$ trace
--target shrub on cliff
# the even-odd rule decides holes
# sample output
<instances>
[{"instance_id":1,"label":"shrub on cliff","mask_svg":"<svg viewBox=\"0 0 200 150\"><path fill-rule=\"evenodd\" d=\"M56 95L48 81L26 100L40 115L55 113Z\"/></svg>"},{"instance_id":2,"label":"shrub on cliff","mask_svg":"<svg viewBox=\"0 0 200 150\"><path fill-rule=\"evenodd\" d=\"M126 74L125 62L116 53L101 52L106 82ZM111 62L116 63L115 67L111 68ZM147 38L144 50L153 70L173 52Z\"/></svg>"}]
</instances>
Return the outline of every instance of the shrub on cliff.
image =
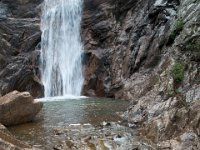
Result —
<instances>
[{"instance_id":1,"label":"shrub on cliff","mask_svg":"<svg viewBox=\"0 0 200 150\"><path fill-rule=\"evenodd\" d=\"M175 23L175 31L178 32L182 31L184 26L184 23L182 19L177 19Z\"/></svg>"},{"instance_id":2,"label":"shrub on cliff","mask_svg":"<svg viewBox=\"0 0 200 150\"><path fill-rule=\"evenodd\" d=\"M186 55L190 60L198 62L200 61L200 41L199 37L195 37L195 38L190 40L185 43L184 44L181 48L181 50L185 55L186 53Z\"/></svg>"},{"instance_id":3,"label":"shrub on cliff","mask_svg":"<svg viewBox=\"0 0 200 150\"><path fill-rule=\"evenodd\" d=\"M172 66L171 74L172 72L172 76L176 84L177 83L181 83L183 81L184 77L184 75L185 65L181 63L177 62Z\"/></svg>"},{"instance_id":4,"label":"shrub on cliff","mask_svg":"<svg viewBox=\"0 0 200 150\"><path fill-rule=\"evenodd\" d=\"M189 46L189 48L193 51L200 51L200 42L199 41L196 41L192 42Z\"/></svg>"},{"instance_id":5,"label":"shrub on cliff","mask_svg":"<svg viewBox=\"0 0 200 150\"><path fill-rule=\"evenodd\" d=\"M167 45L171 45L174 41L176 38L180 33L183 29L184 25L184 23L182 19L177 19L175 23L175 25L174 29L169 36L169 38L167 44Z\"/></svg>"}]
</instances>

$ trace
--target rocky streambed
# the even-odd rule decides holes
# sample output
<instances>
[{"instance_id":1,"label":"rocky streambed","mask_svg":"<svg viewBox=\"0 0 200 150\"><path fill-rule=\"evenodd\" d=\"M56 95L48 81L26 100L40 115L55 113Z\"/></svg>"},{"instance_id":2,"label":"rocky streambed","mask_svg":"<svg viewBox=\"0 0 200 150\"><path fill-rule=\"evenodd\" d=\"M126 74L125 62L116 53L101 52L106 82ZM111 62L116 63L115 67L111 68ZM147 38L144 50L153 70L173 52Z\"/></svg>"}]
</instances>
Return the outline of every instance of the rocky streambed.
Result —
<instances>
[{"instance_id":1,"label":"rocky streambed","mask_svg":"<svg viewBox=\"0 0 200 150\"><path fill-rule=\"evenodd\" d=\"M74 124L68 125L63 128L58 130L54 129L54 133L57 138L60 138L65 137L64 140L60 140L60 142L54 146L54 149L59 150L69 149L72 150L97 150L95 149L102 150L126 150L147 149L155 149L151 146L150 146L148 142L143 139L141 139L136 131L125 125L122 125L121 122L116 123L114 122L104 122L98 126L94 126L90 124Z\"/></svg>"},{"instance_id":2,"label":"rocky streambed","mask_svg":"<svg viewBox=\"0 0 200 150\"><path fill-rule=\"evenodd\" d=\"M119 100L108 99L102 98L62 98L58 97L60 98L46 100L42 100L44 104L43 108L32 123L23 124L18 126L9 127L10 132L18 138L19 140L24 141L36 148L45 149L49 150L52 149L58 149L62 150L67 149L110 149L130 149L130 147L134 147L139 144L137 144L139 139L136 131L129 127L127 123L123 123L123 120L119 116L118 112L125 111L129 103L130 102Z\"/></svg>"},{"instance_id":3,"label":"rocky streambed","mask_svg":"<svg viewBox=\"0 0 200 150\"><path fill-rule=\"evenodd\" d=\"M56 150L99 150L118 150L141 149L154 149L150 142L141 137L139 132L135 129L133 125L122 119L119 115L126 110L129 104L128 101L117 100L104 98L71 97L58 97L56 98L34 100L32 107L33 109L34 103L41 105L41 101L43 101L43 108L34 119L23 121L24 124L16 125L17 123L13 123L13 126L6 128L2 125L0 127L0 148L5 149L25 150L29 149ZM22 101L24 97L30 99L32 99L28 93L20 93L15 91L5 96L7 99L18 98L16 101ZM19 117L23 119L30 114L26 114ZM21 114L16 111L16 118ZM14 103L13 106L18 107Z\"/></svg>"}]
</instances>

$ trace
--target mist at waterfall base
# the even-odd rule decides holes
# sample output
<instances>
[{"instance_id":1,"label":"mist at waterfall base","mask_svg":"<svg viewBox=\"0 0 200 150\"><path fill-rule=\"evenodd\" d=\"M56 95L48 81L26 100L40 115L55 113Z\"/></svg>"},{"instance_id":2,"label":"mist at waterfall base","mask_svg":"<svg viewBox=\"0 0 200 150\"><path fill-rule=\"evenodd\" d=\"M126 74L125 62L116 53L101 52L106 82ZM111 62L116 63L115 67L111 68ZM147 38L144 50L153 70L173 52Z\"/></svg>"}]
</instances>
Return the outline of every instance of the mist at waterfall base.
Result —
<instances>
[{"instance_id":1,"label":"mist at waterfall base","mask_svg":"<svg viewBox=\"0 0 200 150\"><path fill-rule=\"evenodd\" d=\"M65 96L80 96L82 88L83 83L82 66L81 61L81 57L83 49L80 36L80 28L82 12L82 0L45 0L43 10L41 22L42 37L41 48L42 49L41 56L41 74L42 82L44 85L44 97Z\"/></svg>"}]
</instances>

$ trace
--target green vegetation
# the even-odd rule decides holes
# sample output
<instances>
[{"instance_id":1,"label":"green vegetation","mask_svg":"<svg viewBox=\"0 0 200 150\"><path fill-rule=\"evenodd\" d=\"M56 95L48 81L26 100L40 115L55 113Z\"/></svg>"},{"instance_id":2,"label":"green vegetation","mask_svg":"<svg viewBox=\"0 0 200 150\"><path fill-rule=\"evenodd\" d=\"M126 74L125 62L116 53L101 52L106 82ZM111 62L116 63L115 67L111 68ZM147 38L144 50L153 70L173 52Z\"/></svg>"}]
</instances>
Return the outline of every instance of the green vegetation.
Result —
<instances>
[{"instance_id":1,"label":"green vegetation","mask_svg":"<svg viewBox=\"0 0 200 150\"><path fill-rule=\"evenodd\" d=\"M181 19L177 19L175 23L175 31L179 32L183 30L184 24L183 20Z\"/></svg>"},{"instance_id":2,"label":"green vegetation","mask_svg":"<svg viewBox=\"0 0 200 150\"><path fill-rule=\"evenodd\" d=\"M194 40L189 43L188 44L186 50L189 50L191 54L192 58L190 58L194 61L200 61L200 40L196 39L197 40Z\"/></svg>"},{"instance_id":3,"label":"green vegetation","mask_svg":"<svg viewBox=\"0 0 200 150\"><path fill-rule=\"evenodd\" d=\"M169 97L173 97L174 95L174 90L167 90L167 96Z\"/></svg>"},{"instance_id":4,"label":"green vegetation","mask_svg":"<svg viewBox=\"0 0 200 150\"><path fill-rule=\"evenodd\" d=\"M185 65L181 63L178 62L174 64L171 71L173 79L174 79L175 83L181 83L183 81L184 77L184 75Z\"/></svg>"},{"instance_id":5,"label":"green vegetation","mask_svg":"<svg viewBox=\"0 0 200 150\"><path fill-rule=\"evenodd\" d=\"M192 41L188 46L188 48L192 51L200 51L200 41L196 40Z\"/></svg>"},{"instance_id":6,"label":"green vegetation","mask_svg":"<svg viewBox=\"0 0 200 150\"><path fill-rule=\"evenodd\" d=\"M171 45L174 41L175 39L180 33L183 29L184 25L184 23L182 19L177 19L175 23L175 28L170 35L168 40L167 45Z\"/></svg>"}]
</instances>

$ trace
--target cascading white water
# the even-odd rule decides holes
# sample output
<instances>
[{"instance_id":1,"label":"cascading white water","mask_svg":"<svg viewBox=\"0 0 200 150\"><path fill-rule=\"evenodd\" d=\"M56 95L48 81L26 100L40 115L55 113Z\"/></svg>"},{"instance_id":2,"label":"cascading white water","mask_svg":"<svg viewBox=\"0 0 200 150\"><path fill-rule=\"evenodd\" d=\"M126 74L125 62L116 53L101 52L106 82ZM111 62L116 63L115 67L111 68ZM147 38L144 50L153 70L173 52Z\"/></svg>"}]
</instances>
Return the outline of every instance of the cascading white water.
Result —
<instances>
[{"instance_id":1,"label":"cascading white water","mask_svg":"<svg viewBox=\"0 0 200 150\"><path fill-rule=\"evenodd\" d=\"M42 36L41 49L42 49L41 56L41 69L42 81L44 85L45 91L45 97L60 96L70 95L79 96L81 92L83 82L82 67L81 63L82 47L80 35L80 29L82 10L82 0L45 0L44 3L43 13L41 23Z\"/></svg>"}]
</instances>

